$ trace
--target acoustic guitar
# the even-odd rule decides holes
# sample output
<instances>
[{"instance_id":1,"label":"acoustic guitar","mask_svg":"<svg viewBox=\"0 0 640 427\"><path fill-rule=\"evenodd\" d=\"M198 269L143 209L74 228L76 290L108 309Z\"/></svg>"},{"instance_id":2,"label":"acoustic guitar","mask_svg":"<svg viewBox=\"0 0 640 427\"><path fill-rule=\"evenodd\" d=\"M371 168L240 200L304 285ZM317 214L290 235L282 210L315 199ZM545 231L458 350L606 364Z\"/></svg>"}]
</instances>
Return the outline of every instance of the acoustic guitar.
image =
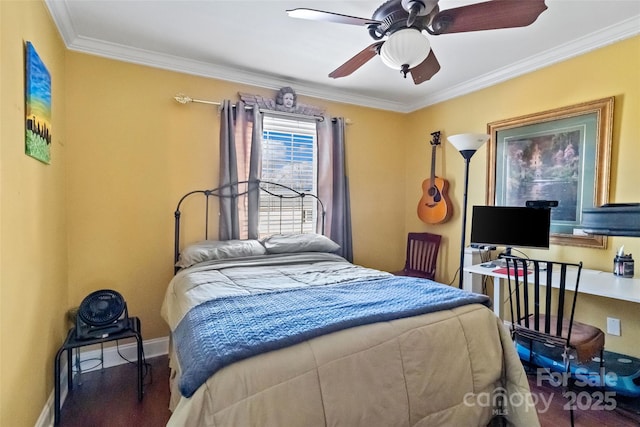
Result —
<instances>
[{"instance_id":1,"label":"acoustic guitar","mask_svg":"<svg viewBox=\"0 0 640 427\"><path fill-rule=\"evenodd\" d=\"M436 149L440 142L440 131L431 133L432 139L430 142L432 146L431 169L431 174L429 179L424 180L422 184L423 194L419 202L417 209L418 217L424 222L428 224L437 224L445 222L451 217L452 211L450 207L451 203L447 195L448 183L445 179L435 176Z\"/></svg>"}]
</instances>

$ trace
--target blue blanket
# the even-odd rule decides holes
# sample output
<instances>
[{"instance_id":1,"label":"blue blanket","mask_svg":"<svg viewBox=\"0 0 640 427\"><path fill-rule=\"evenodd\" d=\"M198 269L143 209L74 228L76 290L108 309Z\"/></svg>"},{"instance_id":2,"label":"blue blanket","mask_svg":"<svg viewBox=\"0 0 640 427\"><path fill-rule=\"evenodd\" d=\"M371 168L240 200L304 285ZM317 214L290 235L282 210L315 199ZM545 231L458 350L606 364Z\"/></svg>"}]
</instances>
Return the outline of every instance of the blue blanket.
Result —
<instances>
[{"instance_id":1,"label":"blue blanket","mask_svg":"<svg viewBox=\"0 0 640 427\"><path fill-rule=\"evenodd\" d=\"M448 309L467 304L478 303L490 306L488 296L469 293L456 288L423 279L394 277L345 284L292 289L261 294L220 298L203 303L191 309L181 321L174 332L174 337L181 369L180 392L188 398L215 372L232 363L261 353L286 347L321 335L356 326L401 318Z\"/></svg>"}]
</instances>

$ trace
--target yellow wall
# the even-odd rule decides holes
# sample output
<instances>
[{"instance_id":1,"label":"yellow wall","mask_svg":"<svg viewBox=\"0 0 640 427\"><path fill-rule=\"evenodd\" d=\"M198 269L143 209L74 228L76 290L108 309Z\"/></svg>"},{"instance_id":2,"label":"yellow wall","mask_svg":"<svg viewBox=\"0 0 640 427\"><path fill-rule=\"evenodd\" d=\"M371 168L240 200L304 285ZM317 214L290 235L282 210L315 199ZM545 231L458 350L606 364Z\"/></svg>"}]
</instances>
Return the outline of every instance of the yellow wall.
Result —
<instances>
[{"instance_id":1,"label":"yellow wall","mask_svg":"<svg viewBox=\"0 0 640 427\"><path fill-rule=\"evenodd\" d=\"M275 92L109 60L93 56L69 52L67 56L67 103L78 108L68 109L69 151L68 209L69 217L69 303L77 305L88 292L105 287L120 291L127 300L130 313L141 316L145 339L166 336L169 330L158 314L166 286L172 276L173 211L180 196L193 189L213 188L217 185L219 121L217 107L203 104L182 105L172 99L176 93L183 92L197 98L211 100L238 99L238 91L274 96ZM300 97L298 102L324 106L330 114L348 117L354 124L347 126L347 155L352 195L355 262L384 269L400 269L404 258L403 214L404 194L396 190L404 185L402 139L404 115L359 107L336 104Z\"/></svg>"},{"instance_id":2,"label":"yellow wall","mask_svg":"<svg viewBox=\"0 0 640 427\"><path fill-rule=\"evenodd\" d=\"M0 91L1 122L0 135L0 341L0 426L33 426L53 388L53 357L66 333L65 311L67 307L67 232L65 190L67 163L65 113L65 48L42 2L24 1L4 1L0 2ZM52 124L51 165L46 165L24 154L25 129L24 124L24 41L31 41L51 74L53 119Z\"/></svg>"},{"instance_id":3,"label":"yellow wall","mask_svg":"<svg viewBox=\"0 0 640 427\"><path fill-rule=\"evenodd\" d=\"M65 313L91 291L104 287L119 290L127 299L131 313L142 318L145 340L165 336L169 331L159 315L159 307L172 272L173 211L179 196L190 189L216 186L218 171L218 120L216 107L196 104L180 105L171 98L179 91L205 100L237 99L237 91L273 96L273 91L145 67L66 51L44 6L40 1L4 1L0 1L1 76L0 174L0 425L33 426L52 390L52 359L66 332ZM347 127L347 161L351 181L355 262L388 271L400 268L403 262L406 231L430 230L445 235L437 279L451 282L458 263L463 162L459 154L444 141L438 152L438 175L449 179L454 216L448 223L428 227L415 216L423 180L428 176L430 160L429 134L437 129L446 134L484 131L488 122L609 96L616 96L612 160L611 202L638 201L639 173L634 168L640 155L638 127L640 86L640 39L636 37L514 80L407 115L301 97L300 102L324 106L331 115L349 117L353 123ZM52 164L48 166L24 155L23 42L32 41L53 76L53 125ZM607 314L622 318L622 338L607 337L608 348L638 356L638 332L630 327L639 320L636 305L586 296L580 300L580 317L602 327ZM607 251L556 246L542 256L584 260L587 267L609 270L615 249L623 243L628 252L640 254L640 239L611 238ZM470 205L485 203L486 149L481 148L471 163Z\"/></svg>"},{"instance_id":4,"label":"yellow wall","mask_svg":"<svg viewBox=\"0 0 640 427\"><path fill-rule=\"evenodd\" d=\"M459 263L464 165L462 157L446 140L447 135L469 132L486 132L487 123L608 97L615 96L613 140L611 160L610 202L640 202L638 159L640 159L640 65L640 37L635 37L480 91L435 105L409 115L406 158L406 200L405 211L406 231L421 230L437 232L447 237L439 268L445 272L439 279L448 282L452 280ZM637 327L640 317L637 304L589 296L581 296L578 301L578 319L595 325L606 331L606 316L621 318L622 337L606 336L607 349L640 357L640 331ZM428 226L420 222L415 213L416 206L421 194L420 183L428 176L430 161L429 134L436 130L443 131L443 143L437 154L437 175L448 180L450 185L449 193L454 209L454 216L448 223ZM549 251L527 251L530 256L571 261L583 261L586 268L611 271L615 252L623 244L626 252L636 254L636 259L640 258L640 238L609 237L607 249L592 249L567 246L552 246ZM469 205L484 204L486 194L487 154L486 143L473 157L470 164ZM470 218L468 216L466 239L468 244ZM640 276L637 268L635 278Z\"/></svg>"}]
</instances>

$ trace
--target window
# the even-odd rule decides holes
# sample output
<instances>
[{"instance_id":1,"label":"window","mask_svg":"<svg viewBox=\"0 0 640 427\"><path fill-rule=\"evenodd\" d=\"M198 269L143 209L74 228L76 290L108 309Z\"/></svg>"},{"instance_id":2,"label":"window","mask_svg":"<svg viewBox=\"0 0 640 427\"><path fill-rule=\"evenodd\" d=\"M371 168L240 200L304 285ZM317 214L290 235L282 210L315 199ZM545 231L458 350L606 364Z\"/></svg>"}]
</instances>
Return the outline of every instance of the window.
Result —
<instances>
[{"instance_id":1,"label":"window","mask_svg":"<svg viewBox=\"0 0 640 427\"><path fill-rule=\"evenodd\" d=\"M317 194L317 158L316 119L300 120L265 114L263 121L262 154L262 170L261 179L285 185L301 192ZM317 213L317 201L312 197L289 199L261 192L259 230L260 238L276 233L299 232L315 232ZM287 195L280 188L268 188L275 194Z\"/></svg>"}]
</instances>

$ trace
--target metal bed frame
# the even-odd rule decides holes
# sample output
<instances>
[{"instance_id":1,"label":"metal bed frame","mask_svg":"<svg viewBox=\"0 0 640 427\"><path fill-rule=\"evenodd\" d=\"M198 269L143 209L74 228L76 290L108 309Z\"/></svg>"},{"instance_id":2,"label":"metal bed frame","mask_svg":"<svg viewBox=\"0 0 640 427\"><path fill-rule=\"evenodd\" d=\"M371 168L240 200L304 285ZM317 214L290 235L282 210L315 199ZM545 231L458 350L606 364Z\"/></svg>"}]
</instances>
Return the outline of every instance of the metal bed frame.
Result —
<instances>
[{"instance_id":1,"label":"metal bed frame","mask_svg":"<svg viewBox=\"0 0 640 427\"><path fill-rule=\"evenodd\" d=\"M178 203L174 214L175 218L174 253L174 264L178 262L180 253L180 246L181 206L183 202L191 196L198 195L205 197L204 240L209 239L209 207L210 197L223 198L236 198L256 191L266 193L279 199L279 206L280 212L282 212L284 200L296 199L300 200L300 207L304 207L304 201L305 197L310 197L316 200L319 208L318 212L321 217L321 234L324 234L326 212L323 202L314 194L297 190L289 186L275 182L260 180L246 180L229 183L210 190L197 190L191 191L182 196ZM303 231L304 209L301 209L301 232ZM238 188L246 186L246 190L238 192ZM280 223L280 231L282 231L282 223ZM179 270L176 266L175 271Z\"/></svg>"}]
</instances>

